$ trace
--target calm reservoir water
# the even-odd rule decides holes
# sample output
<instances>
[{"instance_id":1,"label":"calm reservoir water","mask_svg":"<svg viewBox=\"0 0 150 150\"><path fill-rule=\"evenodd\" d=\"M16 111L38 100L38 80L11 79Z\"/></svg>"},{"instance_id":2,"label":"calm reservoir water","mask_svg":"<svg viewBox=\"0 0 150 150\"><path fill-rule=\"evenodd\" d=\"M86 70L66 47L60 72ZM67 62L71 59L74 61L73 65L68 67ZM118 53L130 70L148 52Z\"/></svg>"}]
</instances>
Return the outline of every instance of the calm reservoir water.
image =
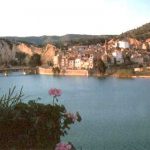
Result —
<instances>
[{"instance_id":1,"label":"calm reservoir water","mask_svg":"<svg viewBox=\"0 0 150 150\"><path fill-rule=\"evenodd\" d=\"M46 103L52 103L52 100L48 94L48 89L54 87L62 89L63 93L61 97L59 98L59 102L65 105L69 111L74 112L79 111L83 119L81 123L77 123L73 125L68 135L64 138L61 139L64 141L70 141L75 144L78 149L87 150L150 150L150 79L125 79L107 78L81 77L58 77L39 75L26 75L24 76L18 73L13 73L9 76L5 77L0 74L0 93L7 91L9 87L16 85L18 90L22 85L26 96L30 99L39 97L42 98L41 102Z\"/></svg>"}]
</instances>

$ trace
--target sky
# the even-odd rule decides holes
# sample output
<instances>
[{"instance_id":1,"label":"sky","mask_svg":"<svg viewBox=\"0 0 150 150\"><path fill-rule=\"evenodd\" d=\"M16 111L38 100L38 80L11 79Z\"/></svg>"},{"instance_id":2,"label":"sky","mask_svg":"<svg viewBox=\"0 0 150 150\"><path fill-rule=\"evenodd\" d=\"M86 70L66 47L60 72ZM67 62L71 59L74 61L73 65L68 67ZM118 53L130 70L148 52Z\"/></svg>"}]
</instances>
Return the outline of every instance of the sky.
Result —
<instances>
[{"instance_id":1,"label":"sky","mask_svg":"<svg viewBox=\"0 0 150 150\"><path fill-rule=\"evenodd\" d=\"M150 0L0 0L0 36L31 36L54 35L77 34L105 35L108 34L120 34L128 30L135 28L144 24L150 22L150 10L149 8L150 4Z\"/></svg>"}]
</instances>

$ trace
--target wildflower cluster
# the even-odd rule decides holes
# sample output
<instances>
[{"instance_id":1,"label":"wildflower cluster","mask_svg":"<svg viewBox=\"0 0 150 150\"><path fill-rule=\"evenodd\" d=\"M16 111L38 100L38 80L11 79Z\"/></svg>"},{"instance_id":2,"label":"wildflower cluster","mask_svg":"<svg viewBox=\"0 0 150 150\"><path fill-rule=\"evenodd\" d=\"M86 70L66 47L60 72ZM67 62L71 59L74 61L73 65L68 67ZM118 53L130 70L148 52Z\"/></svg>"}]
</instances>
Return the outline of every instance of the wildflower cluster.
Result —
<instances>
[{"instance_id":1,"label":"wildflower cluster","mask_svg":"<svg viewBox=\"0 0 150 150\"><path fill-rule=\"evenodd\" d=\"M48 91L48 92L50 96L53 96L53 107L55 104L55 99L56 101L57 102L58 102L58 98L57 97L61 96L62 92L60 89L53 88Z\"/></svg>"},{"instance_id":2,"label":"wildflower cluster","mask_svg":"<svg viewBox=\"0 0 150 150\"><path fill-rule=\"evenodd\" d=\"M65 113L65 114L69 120L70 118L72 122L74 122L78 120L78 115L76 114L71 113L69 112L70 113Z\"/></svg>"},{"instance_id":3,"label":"wildflower cluster","mask_svg":"<svg viewBox=\"0 0 150 150\"><path fill-rule=\"evenodd\" d=\"M52 130L54 127L54 133L55 133L59 130L56 130L56 124L59 124L60 132L62 132L63 137L66 133L67 135L67 130L65 129L70 129L69 125L75 123L76 121L80 122L81 120L81 118L78 112L76 114L68 112L66 110L60 113L61 117L61 118L58 117L59 120L56 120L57 119L55 118L53 119L57 121L55 121L52 127ZM53 97L53 104L54 108L57 108L59 105L58 104L56 105L55 101L58 102L58 98L57 97L61 96L62 92L60 89L53 88L48 91L49 95ZM73 150L74 148L72 144L66 143L61 143L63 142L59 143L58 143L55 148L55 150ZM54 141L56 141L60 142L60 139L59 141L54 139ZM56 114L54 114L55 116L56 117Z\"/></svg>"},{"instance_id":4,"label":"wildflower cluster","mask_svg":"<svg viewBox=\"0 0 150 150\"><path fill-rule=\"evenodd\" d=\"M56 97L61 96L62 92L60 89L53 88L48 91L49 93L49 95Z\"/></svg>"},{"instance_id":5,"label":"wildflower cluster","mask_svg":"<svg viewBox=\"0 0 150 150\"><path fill-rule=\"evenodd\" d=\"M59 143L56 145L56 146L55 150L71 150L72 148L71 144L65 143L61 143L63 142Z\"/></svg>"}]
</instances>

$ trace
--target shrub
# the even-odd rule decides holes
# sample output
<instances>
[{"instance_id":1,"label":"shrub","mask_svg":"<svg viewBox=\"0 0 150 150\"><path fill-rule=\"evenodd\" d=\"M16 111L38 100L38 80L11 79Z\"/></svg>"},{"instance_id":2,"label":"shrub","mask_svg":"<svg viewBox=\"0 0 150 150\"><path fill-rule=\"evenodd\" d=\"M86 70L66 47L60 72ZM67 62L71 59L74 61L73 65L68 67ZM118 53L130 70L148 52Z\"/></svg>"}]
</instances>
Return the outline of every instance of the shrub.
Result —
<instances>
[{"instance_id":1,"label":"shrub","mask_svg":"<svg viewBox=\"0 0 150 150\"><path fill-rule=\"evenodd\" d=\"M54 75L59 75L60 73L60 68L58 67L53 67L52 70Z\"/></svg>"},{"instance_id":2,"label":"shrub","mask_svg":"<svg viewBox=\"0 0 150 150\"><path fill-rule=\"evenodd\" d=\"M31 56L29 63L29 65L33 67L38 66L42 65L41 64L41 55L37 54L33 54L35 55Z\"/></svg>"},{"instance_id":3,"label":"shrub","mask_svg":"<svg viewBox=\"0 0 150 150\"><path fill-rule=\"evenodd\" d=\"M60 142L60 136L64 136L68 133L68 129L70 129L70 125L74 123L76 121L81 121L81 117L80 117L79 113L74 114L70 113L68 113L64 105L62 105L58 104L58 97L59 96L54 93L50 93L51 96L53 96L53 104L45 104L39 103L35 100L30 101L27 103L22 102L24 95L21 88L19 93L14 95L15 91L15 86L13 89L9 89L9 90L8 94L5 94L1 96L0 101L0 149L45 149L54 150L56 146L56 144Z\"/></svg>"}]
</instances>

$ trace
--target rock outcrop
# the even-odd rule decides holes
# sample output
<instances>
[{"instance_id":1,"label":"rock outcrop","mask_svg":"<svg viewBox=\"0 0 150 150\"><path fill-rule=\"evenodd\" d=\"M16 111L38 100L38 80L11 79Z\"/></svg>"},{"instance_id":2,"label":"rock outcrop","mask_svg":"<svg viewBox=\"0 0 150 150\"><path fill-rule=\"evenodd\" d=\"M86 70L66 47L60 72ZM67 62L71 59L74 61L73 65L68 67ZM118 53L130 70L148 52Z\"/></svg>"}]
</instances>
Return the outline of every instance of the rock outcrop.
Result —
<instances>
[{"instance_id":1,"label":"rock outcrop","mask_svg":"<svg viewBox=\"0 0 150 150\"><path fill-rule=\"evenodd\" d=\"M16 49L16 45L6 40L2 39L0 39L0 64L5 63L9 63L10 61L15 59Z\"/></svg>"},{"instance_id":2,"label":"rock outcrop","mask_svg":"<svg viewBox=\"0 0 150 150\"><path fill-rule=\"evenodd\" d=\"M58 50L54 45L48 44L43 48L43 51L41 55L41 58L42 64L47 64L47 62L52 60Z\"/></svg>"},{"instance_id":3,"label":"rock outcrop","mask_svg":"<svg viewBox=\"0 0 150 150\"><path fill-rule=\"evenodd\" d=\"M28 45L24 43L21 43L17 45L17 51L22 52L30 56L31 56L36 53L40 55L41 55L42 51L42 48L37 47L32 45Z\"/></svg>"},{"instance_id":4,"label":"rock outcrop","mask_svg":"<svg viewBox=\"0 0 150 150\"><path fill-rule=\"evenodd\" d=\"M7 63L7 64L12 60L17 60L16 57L16 52L21 52L26 54L28 58L29 59L32 55L37 54L41 55L41 61L43 65L47 64L47 62L52 60L58 50L54 45L48 44L43 47L38 47L31 44L19 43L16 44L6 40L2 39L0 39L0 64L4 64Z\"/></svg>"}]
</instances>

